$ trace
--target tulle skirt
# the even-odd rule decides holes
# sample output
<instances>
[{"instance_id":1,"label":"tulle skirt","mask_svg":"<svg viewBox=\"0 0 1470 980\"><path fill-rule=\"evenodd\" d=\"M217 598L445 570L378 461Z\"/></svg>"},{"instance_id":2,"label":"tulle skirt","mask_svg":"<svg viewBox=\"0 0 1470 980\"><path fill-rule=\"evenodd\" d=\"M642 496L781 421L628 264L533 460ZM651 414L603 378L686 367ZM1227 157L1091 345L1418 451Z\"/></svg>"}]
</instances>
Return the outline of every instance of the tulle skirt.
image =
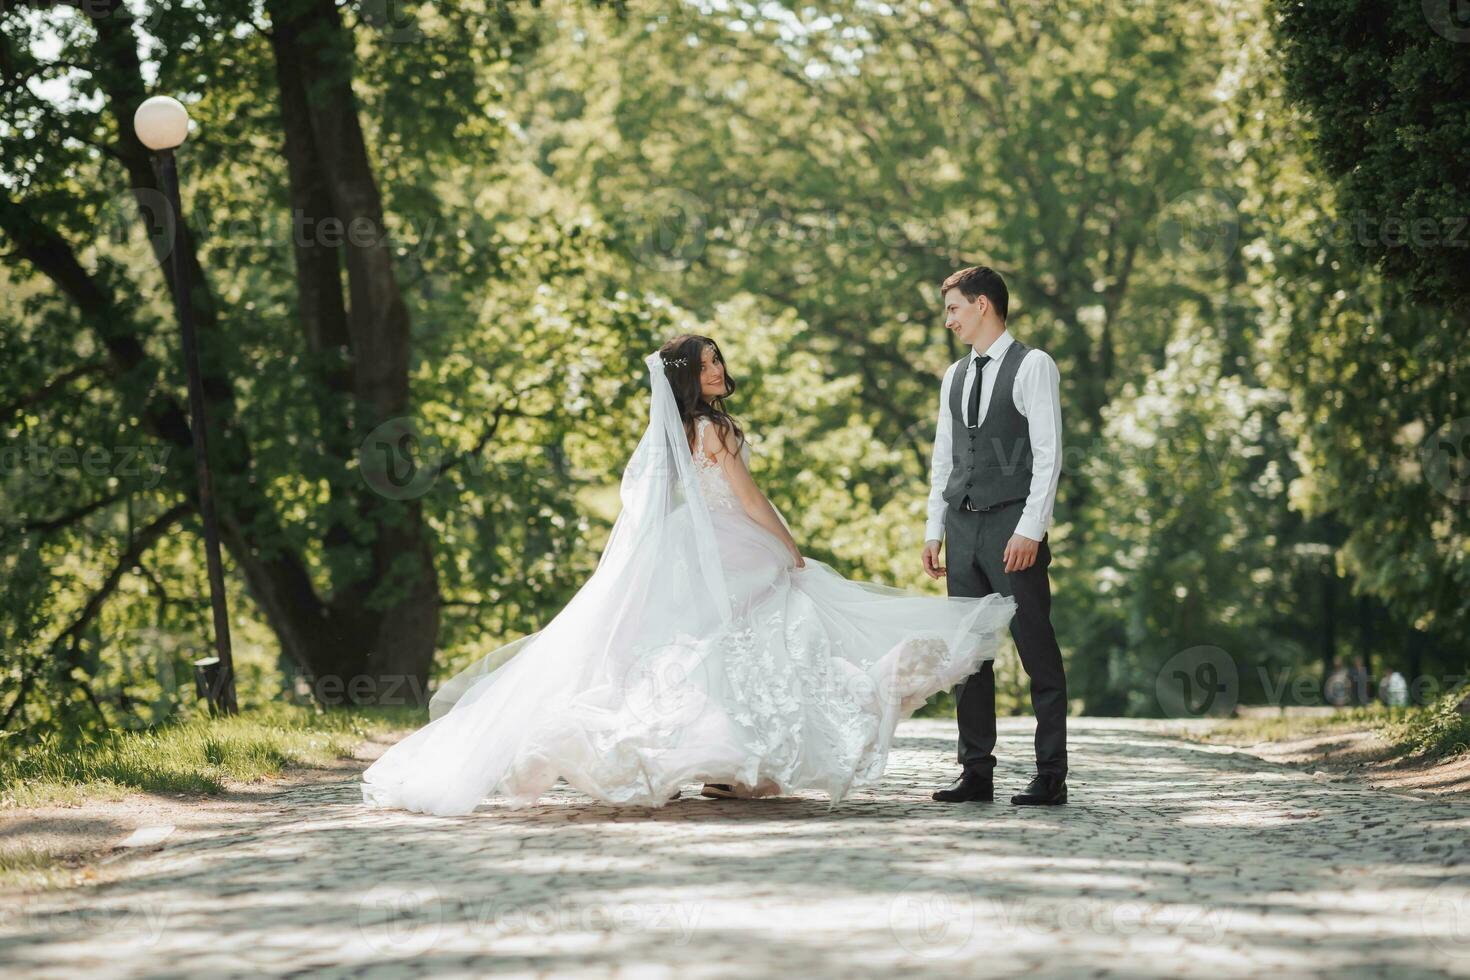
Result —
<instances>
[{"instance_id":1,"label":"tulle skirt","mask_svg":"<svg viewBox=\"0 0 1470 980\"><path fill-rule=\"evenodd\" d=\"M362 776L363 799L368 804L444 815L468 813L489 796L516 806L533 804L560 779L592 798L611 803L662 807L680 786L701 781L772 787L777 794L817 791L834 802L880 781L896 725L937 692L950 688L994 657L1016 608L1014 599L996 594L978 598L931 596L844 578L826 563L809 558L797 569L778 539L735 507L710 508L732 614L727 622L690 616L680 603L693 568L599 568L597 575L627 575L624 588L649 590L636 616L585 588L543 632L518 640L455 679L459 688L448 710L388 749Z\"/></svg>"}]
</instances>

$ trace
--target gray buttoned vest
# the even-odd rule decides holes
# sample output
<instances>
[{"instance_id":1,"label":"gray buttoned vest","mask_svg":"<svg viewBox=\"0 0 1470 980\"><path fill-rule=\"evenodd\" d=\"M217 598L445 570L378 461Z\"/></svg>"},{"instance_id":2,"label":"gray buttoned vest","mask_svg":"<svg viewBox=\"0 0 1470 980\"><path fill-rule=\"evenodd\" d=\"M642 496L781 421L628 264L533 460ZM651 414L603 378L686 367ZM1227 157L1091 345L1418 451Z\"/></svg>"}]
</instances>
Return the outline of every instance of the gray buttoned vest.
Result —
<instances>
[{"instance_id":1,"label":"gray buttoned vest","mask_svg":"<svg viewBox=\"0 0 1470 980\"><path fill-rule=\"evenodd\" d=\"M999 362L990 400L978 428L965 427L962 403L969 355L956 362L951 382L948 404L951 425L953 469L942 497L952 507L959 508L967 495L976 508L987 509L1004 503L1025 499L1029 492L1032 473L1032 451L1027 420L1015 407L1013 391L1015 379L1028 347L1014 339Z\"/></svg>"}]
</instances>

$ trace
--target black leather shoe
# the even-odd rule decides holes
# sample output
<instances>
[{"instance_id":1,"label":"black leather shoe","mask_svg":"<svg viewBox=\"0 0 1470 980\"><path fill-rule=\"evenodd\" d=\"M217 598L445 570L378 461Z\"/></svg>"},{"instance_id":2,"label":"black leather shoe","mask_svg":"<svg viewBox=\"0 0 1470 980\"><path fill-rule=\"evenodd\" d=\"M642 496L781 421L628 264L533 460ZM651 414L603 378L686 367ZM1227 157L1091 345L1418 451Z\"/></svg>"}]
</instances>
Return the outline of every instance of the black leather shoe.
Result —
<instances>
[{"instance_id":1,"label":"black leather shoe","mask_svg":"<svg viewBox=\"0 0 1470 980\"><path fill-rule=\"evenodd\" d=\"M933 800L941 802L990 802L994 800L993 774L988 774L965 772L948 788L936 791L932 795Z\"/></svg>"},{"instance_id":2,"label":"black leather shoe","mask_svg":"<svg viewBox=\"0 0 1470 980\"><path fill-rule=\"evenodd\" d=\"M1049 774L1037 774L1023 791L1011 798L1011 803L1017 805L1055 805L1067 803L1067 790L1064 776L1057 776Z\"/></svg>"}]
</instances>

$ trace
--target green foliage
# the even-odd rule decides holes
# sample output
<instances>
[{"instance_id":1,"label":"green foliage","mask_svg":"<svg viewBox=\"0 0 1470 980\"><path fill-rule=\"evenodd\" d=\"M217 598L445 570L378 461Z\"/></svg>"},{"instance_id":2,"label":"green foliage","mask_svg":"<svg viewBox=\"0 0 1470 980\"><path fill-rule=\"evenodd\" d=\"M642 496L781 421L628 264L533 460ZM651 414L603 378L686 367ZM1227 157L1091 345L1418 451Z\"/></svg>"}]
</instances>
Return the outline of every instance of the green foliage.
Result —
<instances>
[{"instance_id":1,"label":"green foliage","mask_svg":"<svg viewBox=\"0 0 1470 980\"><path fill-rule=\"evenodd\" d=\"M1089 602L1058 606L1056 616L1065 635L1086 636L1088 656L1075 658L1069 677L1070 692L1101 712L1154 715L1161 710L1155 694L1159 675L1170 658L1194 646L1216 646L1228 652L1248 684L1268 670L1303 659L1272 631L1277 619L1294 611L1283 585L1285 563L1277 556L1274 534L1285 506L1288 447L1272 422L1284 399L1280 394L1222 374L1219 344L1186 316L1168 349L1165 365L1108 408L1102 438L1080 450L1080 466L1106 506L1085 512L1097 525L1081 538L1086 545L1057 572L1058 589L1069 595L1088 595ZM1247 701L1263 696L1256 686L1243 692Z\"/></svg>"},{"instance_id":2,"label":"green foliage","mask_svg":"<svg viewBox=\"0 0 1470 980\"><path fill-rule=\"evenodd\" d=\"M1253 305L1263 376L1291 398L1281 424L1294 443L1298 474L1290 486L1290 501L1328 550L1333 572L1347 577L1356 593L1387 605L1398 622L1384 625L1399 635L1369 640L1393 650L1411 677L1468 666L1461 639L1470 623L1470 511L1464 504L1470 484L1470 442L1470 362L1459 317L1436 304L1416 302L1406 288L1356 261L1362 250L1353 243L1355 216L1365 208L1355 177L1336 186L1320 177L1321 141L1309 142L1317 128L1329 125L1287 102L1285 77L1302 72L1293 55L1282 64L1262 56L1271 49L1273 35L1262 31L1245 41L1251 57L1232 134L1244 151L1246 193L1242 242L1246 291ZM1412 154L1399 154L1396 165L1407 174L1422 162ZM1445 113L1454 110L1446 89Z\"/></svg>"},{"instance_id":3,"label":"green foliage","mask_svg":"<svg viewBox=\"0 0 1470 980\"><path fill-rule=\"evenodd\" d=\"M902 450L891 465L863 477L880 507L924 466L935 377L959 352L943 328L934 286L959 265L986 260L1011 277L1016 327L1056 356L1068 378L1063 405L1078 434L1094 434L1098 416L1128 361L1156 353L1168 331L1168 305L1195 294L1199 284L1180 274L1181 256L1158 244L1156 224L1175 200L1212 180L1211 124L1221 110L1211 91L1221 58L1211 14L1195 8L1102 1L1080 6L906 3L880 9L853 3L703 9L663 2L625 23L560 10L562 43L547 44L528 68L520 118L542 168L562 183L583 187L634 262L629 271L702 316L728 296L747 292L776 310L791 308L813 328L800 344L820 357L827 377L855 379L858 408L886 444ZM586 59L575 39L584 37L606 57Z\"/></svg>"},{"instance_id":4,"label":"green foliage","mask_svg":"<svg viewBox=\"0 0 1470 980\"><path fill-rule=\"evenodd\" d=\"M1462 688L1449 692L1430 705L1409 713L1389 728L1389 734L1402 749L1432 759L1446 758L1470 752L1470 715L1464 707L1470 688Z\"/></svg>"},{"instance_id":5,"label":"green foliage","mask_svg":"<svg viewBox=\"0 0 1470 980\"><path fill-rule=\"evenodd\" d=\"M1155 715L1154 682L1167 658L1195 644L1224 647L1241 667L1244 700L1266 696L1260 673L1316 679L1334 653L1358 652L1414 676L1456 668L1470 614L1470 512L1424 477L1420 449L1470 412L1470 363L1453 319L1380 279L1342 232L1355 214L1460 208L1466 180L1415 196L1427 173L1459 173L1428 128L1391 131L1390 121L1437 106L1452 133L1460 118L1430 88L1463 71L1430 36L1411 43L1396 12L1383 56L1329 66L1325 44L1284 16L1290 35L1337 100L1387 66L1396 74L1353 149L1347 111L1312 120L1287 101L1269 24L1255 0L1216 7L1122 2L697 7L669 0L620 14L571 3L409 5L398 29L356 20L357 95L413 326L412 421L444 467L418 501L432 534L442 613L436 671L441 675L547 622L588 575L617 510L616 481L647 415L643 355L686 328L718 336L741 387L731 405L754 439L753 469L809 553L854 576L940 593L918 564L938 376L959 351L943 328L935 285L954 268L982 260L1003 269L1013 289L1011 328L1062 366L1066 455L1052 540L1055 615L1078 708ZM330 355L310 355L300 329L287 181L270 46L246 4L169 4L147 21L145 50L162 90L187 95L198 128L182 152L189 216L218 308L211 364L232 380L252 463L219 489L226 501L263 492L262 549L298 554L322 596L366 588L376 609L405 586L398 565L374 572L363 474L330 451L367 435L324 411ZM122 561L144 528L179 502L192 461L165 453L149 468L0 466L0 713L25 701L8 723L58 758L78 729L164 731L196 710L190 666L210 640L198 523L186 516L132 561ZM113 295L156 371L103 373L103 350L74 307L22 261L0 266L0 424L5 446L72 452L161 449L128 406L135 392L183 393L175 326L162 278L126 206L128 178L102 150L118 129L93 98L43 98L35 85L5 89L0 162L5 188L37 206ZM225 772L266 772L290 757L289 738L198 730L174 748L88 750L89 770L35 769L49 780L208 787ZM7 71L93 90L63 63L87 61L95 36L73 10L5 16ZM274 625L227 559L242 701L253 704L294 697ZM1452 255L1400 248L1383 270L1443 292ZM1313 167L1308 141L1318 131L1343 162L1368 161L1338 192ZM1002 708L1026 710L1025 677L1010 654L997 667Z\"/></svg>"},{"instance_id":6,"label":"green foliage","mask_svg":"<svg viewBox=\"0 0 1470 980\"><path fill-rule=\"evenodd\" d=\"M1387 278L1405 284L1416 299L1463 313L1470 309L1470 158L1464 150L1470 143L1470 59L1470 29L1454 17L1455 4L1401 0L1275 0L1288 93L1311 111L1313 144L1318 160L1337 184L1341 223L1356 254L1377 266Z\"/></svg>"}]
</instances>

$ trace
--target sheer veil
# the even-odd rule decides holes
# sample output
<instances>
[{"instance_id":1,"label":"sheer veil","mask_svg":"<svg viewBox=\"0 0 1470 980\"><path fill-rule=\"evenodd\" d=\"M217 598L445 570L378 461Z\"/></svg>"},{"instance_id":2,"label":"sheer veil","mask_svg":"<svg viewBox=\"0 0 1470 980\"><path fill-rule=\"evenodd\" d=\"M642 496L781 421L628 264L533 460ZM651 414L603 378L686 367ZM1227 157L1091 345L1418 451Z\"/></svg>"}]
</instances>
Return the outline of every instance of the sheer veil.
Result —
<instances>
[{"instance_id":1,"label":"sheer veil","mask_svg":"<svg viewBox=\"0 0 1470 980\"><path fill-rule=\"evenodd\" d=\"M692 637L705 636L730 622L732 613L713 528L674 395L658 352L645 357L651 396L649 422L622 475L620 494L622 507L596 569L571 600L544 628L490 652L441 684L429 702L431 721L486 694L507 661L535 659L545 671L563 669L568 682L580 677L584 681L615 670L619 650L644 649L661 641L652 631L672 631Z\"/></svg>"}]
</instances>

